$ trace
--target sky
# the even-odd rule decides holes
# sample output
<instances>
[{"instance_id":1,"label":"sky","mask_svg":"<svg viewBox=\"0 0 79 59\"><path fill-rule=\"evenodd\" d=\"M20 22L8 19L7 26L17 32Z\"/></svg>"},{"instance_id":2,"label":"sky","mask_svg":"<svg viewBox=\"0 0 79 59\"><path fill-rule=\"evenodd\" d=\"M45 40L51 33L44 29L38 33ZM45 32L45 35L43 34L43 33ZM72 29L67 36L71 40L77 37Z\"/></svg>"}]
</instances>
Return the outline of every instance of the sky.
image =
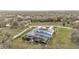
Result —
<instances>
[{"instance_id":1,"label":"sky","mask_svg":"<svg viewBox=\"0 0 79 59\"><path fill-rule=\"evenodd\" d=\"M40 10L38 11L45 10L79 10L79 6L78 8L79 5L79 1L77 0L0 0L0 10L35 10L33 11Z\"/></svg>"}]
</instances>

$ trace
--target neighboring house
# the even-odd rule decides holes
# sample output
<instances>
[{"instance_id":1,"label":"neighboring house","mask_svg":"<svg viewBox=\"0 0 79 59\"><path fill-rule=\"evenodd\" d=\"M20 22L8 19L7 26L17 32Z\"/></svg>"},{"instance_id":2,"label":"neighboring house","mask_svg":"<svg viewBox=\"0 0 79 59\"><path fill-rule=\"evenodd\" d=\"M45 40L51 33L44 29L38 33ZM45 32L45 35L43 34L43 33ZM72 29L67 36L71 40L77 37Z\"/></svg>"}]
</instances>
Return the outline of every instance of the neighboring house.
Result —
<instances>
[{"instance_id":1,"label":"neighboring house","mask_svg":"<svg viewBox=\"0 0 79 59\"><path fill-rule=\"evenodd\" d=\"M23 40L27 40L27 41L31 40L35 42L44 43L44 44L48 43L48 42L52 37L53 33L54 35L54 30L51 28L39 27L36 28L26 34L23 38Z\"/></svg>"}]
</instances>

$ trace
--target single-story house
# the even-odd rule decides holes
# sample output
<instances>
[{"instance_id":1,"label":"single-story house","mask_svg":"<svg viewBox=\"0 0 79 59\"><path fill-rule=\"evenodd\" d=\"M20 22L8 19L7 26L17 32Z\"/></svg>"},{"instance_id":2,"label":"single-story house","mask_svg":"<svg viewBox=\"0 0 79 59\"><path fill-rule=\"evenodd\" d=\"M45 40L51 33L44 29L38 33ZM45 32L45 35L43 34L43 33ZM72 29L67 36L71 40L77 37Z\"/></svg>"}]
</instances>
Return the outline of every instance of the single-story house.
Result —
<instances>
[{"instance_id":1,"label":"single-story house","mask_svg":"<svg viewBox=\"0 0 79 59\"><path fill-rule=\"evenodd\" d=\"M27 40L28 41L32 40L34 42L44 43L44 44L48 43L48 42L52 37L54 33L54 30L51 28L39 27L36 28L26 34L23 38L23 40Z\"/></svg>"}]
</instances>

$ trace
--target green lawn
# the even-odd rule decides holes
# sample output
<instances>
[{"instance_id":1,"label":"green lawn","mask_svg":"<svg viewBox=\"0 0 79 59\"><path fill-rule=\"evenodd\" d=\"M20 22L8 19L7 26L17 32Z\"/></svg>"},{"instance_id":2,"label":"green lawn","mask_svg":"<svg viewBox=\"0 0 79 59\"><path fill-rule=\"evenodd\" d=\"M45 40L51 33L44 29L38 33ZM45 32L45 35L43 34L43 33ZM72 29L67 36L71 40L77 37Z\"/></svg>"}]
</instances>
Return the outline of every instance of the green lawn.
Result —
<instances>
[{"instance_id":1,"label":"green lawn","mask_svg":"<svg viewBox=\"0 0 79 59\"><path fill-rule=\"evenodd\" d=\"M68 29L57 28L56 31L55 36L54 34L54 39L53 37L51 41L52 45L51 43L50 48L52 47L53 48L75 48L75 45L72 43L70 37L71 39L71 36L72 30Z\"/></svg>"},{"instance_id":2,"label":"green lawn","mask_svg":"<svg viewBox=\"0 0 79 59\"><path fill-rule=\"evenodd\" d=\"M75 44L72 43L70 38L72 38L70 36L72 32L72 30L68 29L56 28L56 32L52 37L52 38L47 45L39 44L35 44L32 42L26 42L28 41L24 42L22 39L22 37L19 38L12 42L11 47L12 48L37 48L35 49L41 48L45 49L46 48L51 49L52 48L56 49L54 48L75 48L76 47ZM29 32L28 30L27 32Z\"/></svg>"}]
</instances>

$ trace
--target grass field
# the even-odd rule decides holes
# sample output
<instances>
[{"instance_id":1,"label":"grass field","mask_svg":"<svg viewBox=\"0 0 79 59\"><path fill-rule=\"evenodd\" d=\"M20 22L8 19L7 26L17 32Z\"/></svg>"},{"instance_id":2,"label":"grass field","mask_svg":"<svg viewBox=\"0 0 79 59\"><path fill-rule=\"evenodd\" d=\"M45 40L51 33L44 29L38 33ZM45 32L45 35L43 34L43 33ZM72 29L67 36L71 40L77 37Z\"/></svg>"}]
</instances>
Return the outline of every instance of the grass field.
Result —
<instances>
[{"instance_id":1,"label":"grass field","mask_svg":"<svg viewBox=\"0 0 79 59\"><path fill-rule=\"evenodd\" d=\"M31 27L33 25L37 26L35 25L40 25L40 26L44 25L48 25L52 26L53 25L58 26L62 26L62 22L32 22ZM64 25L67 27L71 27L73 25L67 24Z\"/></svg>"},{"instance_id":2,"label":"grass field","mask_svg":"<svg viewBox=\"0 0 79 59\"><path fill-rule=\"evenodd\" d=\"M59 22L32 22L32 25L61 25L63 23Z\"/></svg>"},{"instance_id":3,"label":"grass field","mask_svg":"<svg viewBox=\"0 0 79 59\"><path fill-rule=\"evenodd\" d=\"M52 38L47 45L41 44L36 44L32 42L28 42L26 41L25 43L22 39L22 37L18 38L14 41L12 42L11 47L12 48L31 48L35 49L33 48L38 49L42 49L40 48L44 49L46 48L49 49L55 48L53 49L58 48L58 49L63 48L75 48L76 47L75 44L72 43L70 38L72 38L70 36L72 32L72 30L68 29L60 28L56 28L56 32L52 37ZM26 33L29 32L28 30ZM31 28L31 30L32 30L32 29Z\"/></svg>"},{"instance_id":4,"label":"grass field","mask_svg":"<svg viewBox=\"0 0 79 59\"><path fill-rule=\"evenodd\" d=\"M1 34L8 33L12 36L16 35L17 34L26 28L20 27L16 29L17 28L9 28L5 27L5 28L0 29Z\"/></svg>"}]
</instances>

